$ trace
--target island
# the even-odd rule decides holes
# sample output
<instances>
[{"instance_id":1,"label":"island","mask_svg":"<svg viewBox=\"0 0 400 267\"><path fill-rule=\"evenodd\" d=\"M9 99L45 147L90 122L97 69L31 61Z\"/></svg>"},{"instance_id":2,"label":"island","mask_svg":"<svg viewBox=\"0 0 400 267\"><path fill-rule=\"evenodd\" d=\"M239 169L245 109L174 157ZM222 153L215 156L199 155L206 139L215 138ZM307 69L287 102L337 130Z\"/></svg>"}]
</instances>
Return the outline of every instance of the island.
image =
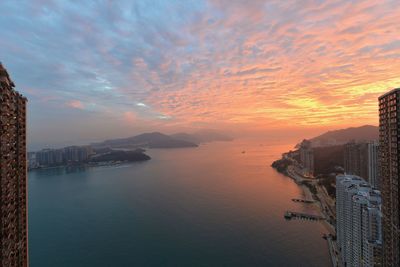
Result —
<instances>
[{"instance_id":1,"label":"island","mask_svg":"<svg viewBox=\"0 0 400 267\"><path fill-rule=\"evenodd\" d=\"M146 161L151 159L151 157L145 154L143 150L142 149L139 149L131 151L114 150L107 153L94 156L90 159L90 162L98 163L101 162L129 162Z\"/></svg>"},{"instance_id":2,"label":"island","mask_svg":"<svg viewBox=\"0 0 400 267\"><path fill-rule=\"evenodd\" d=\"M200 130L190 134L183 132L169 135L158 132L145 133L125 138L110 139L100 142L92 143L89 145L75 146L77 145L60 148L48 148L33 152L28 152L28 170L66 166L95 166L112 165L124 162L133 162L146 161L151 159L145 152L144 148L149 149L175 149L194 148L198 147L201 143L217 141L229 141L233 139L214 130Z\"/></svg>"},{"instance_id":3,"label":"island","mask_svg":"<svg viewBox=\"0 0 400 267\"><path fill-rule=\"evenodd\" d=\"M28 153L28 171L36 169L63 167L73 167L96 166L115 165L128 162L141 162L150 160L152 158L145 153L145 150L140 148L134 149L113 149L108 147L104 148L93 148L89 146L73 146L57 149L46 149L36 152L32 152Z\"/></svg>"},{"instance_id":4,"label":"island","mask_svg":"<svg viewBox=\"0 0 400 267\"><path fill-rule=\"evenodd\" d=\"M157 132L150 133L146 133L127 138L113 139L108 140L98 143L92 143L91 146L95 148L109 148L118 149L122 148L125 149L144 148L180 148L197 147L199 146L195 143L184 140L180 140L164 134Z\"/></svg>"}]
</instances>

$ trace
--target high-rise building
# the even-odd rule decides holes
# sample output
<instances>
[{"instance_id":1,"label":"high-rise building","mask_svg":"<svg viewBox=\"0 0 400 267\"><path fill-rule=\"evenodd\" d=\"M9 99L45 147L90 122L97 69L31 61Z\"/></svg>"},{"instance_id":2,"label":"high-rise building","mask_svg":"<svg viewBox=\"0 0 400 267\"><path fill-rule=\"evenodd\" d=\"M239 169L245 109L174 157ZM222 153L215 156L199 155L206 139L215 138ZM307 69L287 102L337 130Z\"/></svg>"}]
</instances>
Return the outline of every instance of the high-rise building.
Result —
<instances>
[{"instance_id":1,"label":"high-rise building","mask_svg":"<svg viewBox=\"0 0 400 267\"><path fill-rule=\"evenodd\" d=\"M369 182L371 186L379 190L381 190L381 186L378 169L379 169L378 152L379 154L379 144L377 141L373 141L368 143L368 164L367 162L368 174L367 181Z\"/></svg>"},{"instance_id":2,"label":"high-rise building","mask_svg":"<svg viewBox=\"0 0 400 267\"><path fill-rule=\"evenodd\" d=\"M92 153L92 148L89 146L71 146L69 147L65 147L64 150L65 158L67 162L83 162L87 160L90 156Z\"/></svg>"},{"instance_id":3,"label":"high-rise building","mask_svg":"<svg viewBox=\"0 0 400 267\"><path fill-rule=\"evenodd\" d=\"M378 163L377 159L378 149L378 142L357 142L352 141L344 145L344 168L346 173L359 176L363 178L372 186L377 189L380 189L380 185L378 173Z\"/></svg>"},{"instance_id":4,"label":"high-rise building","mask_svg":"<svg viewBox=\"0 0 400 267\"><path fill-rule=\"evenodd\" d=\"M42 166L55 166L63 164L64 160L64 151L61 149L44 149L36 153L36 159L39 165Z\"/></svg>"},{"instance_id":5,"label":"high-rise building","mask_svg":"<svg viewBox=\"0 0 400 267\"><path fill-rule=\"evenodd\" d=\"M64 164L75 163L81 163L87 161L93 153L92 147L88 146L70 146L65 148L57 149L43 149L39 151L34 153L35 155L35 160L38 165L46 167L49 166L59 166Z\"/></svg>"},{"instance_id":6,"label":"high-rise building","mask_svg":"<svg viewBox=\"0 0 400 267\"><path fill-rule=\"evenodd\" d=\"M0 247L1 245L0 260L1 266L28 266L28 241L27 218L27 169L26 146L26 105L27 99L13 89L15 86L5 68L0 64L0 165Z\"/></svg>"},{"instance_id":7,"label":"high-rise building","mask_svg":"<svg viewBox=\"0 0 400 267\"><path fill-rule=\"evenodd\" d=\"M347 174L356 175L361 177L367 180L367 155L368 157L367 147L365 143L357 143L353 141L344 145L344 169Z\"/></svg>"},{"instance_id":8,"label":"high-rise building","mask_svg":"<svg viewBox=\"0 0 400 267\"><path fill-rule=\"evenodd\" d=\"M400 266L400 260L399 256L400 252L400 194L400 183L399 179L400 173L399 155L400 149L400 89L394 89L389 92L379 97L379 135L380 139L379 148L379 174L381 182L382 200L383 226L384 248L384 266Z\"/></svg>"},{"instance_id":9,"label":"high-rise building","mask_svg":"<svg viewBox=\"0 0 400 267\"><path fill-rule=\"evenodd\" d=\"M300 145L299 151L300 157L300 162L304 169L304 175L307 176L313 176L314 174L314 152L312 146L311 141L307 140L303 140L301 144Z\"/></svg>"},{"instance_id":10,"label":"high-rise building","mask_svg":"<svg viewBox=\"0 0 400 267\"><path fill-rule=\"evenodd\" d=\"M351 175L338 175L336 179L336 210L337 222L336 226L337 234L337 242L343 263L347 266L356 267L377 266L381 266L382 258L382 253L381 196L379 190L374 190L369 184L360 177Z\"/></svg>"}]
</instances>

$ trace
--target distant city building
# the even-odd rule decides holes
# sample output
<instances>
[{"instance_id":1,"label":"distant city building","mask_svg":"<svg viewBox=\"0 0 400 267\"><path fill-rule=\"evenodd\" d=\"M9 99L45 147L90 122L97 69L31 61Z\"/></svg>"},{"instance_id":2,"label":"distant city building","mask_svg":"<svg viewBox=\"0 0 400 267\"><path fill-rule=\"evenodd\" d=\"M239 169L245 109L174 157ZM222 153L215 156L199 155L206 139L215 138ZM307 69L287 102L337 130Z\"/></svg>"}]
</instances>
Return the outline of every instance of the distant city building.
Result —
<instances>
[{"instance_id":1,"label":"distant city building","mask_svg":"<svg viewBox=\"0 0 400 267\"><path fill-rule=\"evenodd\" d=\"M380 185L378 175L378 142L363 142L357 143L353 141L348 143L344 147L344 168L346 173L359 176L363 178L372 185L375 189L380 189Z\"/></svg>"},{"instance_id":2,"label":"distant city building","mask_svg":"<svg viewBox=\"0 0 400 267\"><path fill-rule=\"evenodd\" d=\"M337 221L336 225L337 241L343 263L347 266L356 267L377 266L381 266L382 258L382 253L381 196L379 191L372 189L370 185L360 177L351 175L338 175L336 179L336 211Z\"/></svg>"},{"instance_id":3,"label":"distant city building","mask_svg":"<svg viewBox=\"0 0 400 267\"><path fill-rule=\"evenodd\" d=\"M64 153L66 162L82 162L87 160L93 152L91 147L89 146L70 146L72 147L68 147L64 148Z\"/></svg>"},{"instance_id":4,"label":"distant city building","mask_svg":"<svg viewBox=\"0 0 400 267\"><path fill-rule=\"evenodd\" d=\"M15 86L5 68L0 64L0 169L0 239L0 266L28 266L28 239L27 216L27 173L26 140L26 105L27 99L13 89Z\"/></svg>"},{"instance_id":5,"label":"distant city building","mask_svg":"<svg viewBox=\"0 0 400 267\"><path fill-rule=\"evenodd\" d=\"M28 159L28 169L38 168L38 164L36 158L36 153L34 152L29 152L27 153Z\"/></svg>"},{"instance_id":6,"label":"distant city building","mask_svg":"<svg viewBox=\"0 0 400 267\"><path fill-rule=\"evenodd\" d=\"M300 145L299 151L300 157L300 163L302 166L304 171L303 172L304 176L311 176L311 178L314 174L314 152L312 146L311 141L307 140L303 140L301 144Z\"/></svg>"},{"instance_id":7,"label":"distant city building","mask_svg":"<svg viewBox=\"0 0 400 267\"><path fill-rule=\"evenodd\" d=\"M380 141L379 146L379 174L381 182L382 198L383 227L384 247L384 266L400 266L400 202L400 183L399 179L400 173L399 155L400 143L400 120L399 116L400 106L400 89L395 89L379 97L379 119L380 123L379 130Z\"/></svg>"},{"instance_id":8,"label":"distant city building","mask_svg":"<svg viewBox=\"0 0 400 267\"><path fill-rule=\"evenodd\" d=\"M36 160L39 166L53 166L60 165L64 163L64 157L63 153L64 153L62 149L44 149L36 153Z\"/></svg>"},{"instance_id":9,"label":"distant city building","mask_svg":"<svg viewBox=\"0 0 400 267\"><path fill-rule=\"evenodd\" d=\"M44 149L35 153L35 158L37 165L42 166L57 166L69 163L79 163L87 161L93 153L93 149L89 146L72 146L59 149Z\"/></svg>"}]
</instances>

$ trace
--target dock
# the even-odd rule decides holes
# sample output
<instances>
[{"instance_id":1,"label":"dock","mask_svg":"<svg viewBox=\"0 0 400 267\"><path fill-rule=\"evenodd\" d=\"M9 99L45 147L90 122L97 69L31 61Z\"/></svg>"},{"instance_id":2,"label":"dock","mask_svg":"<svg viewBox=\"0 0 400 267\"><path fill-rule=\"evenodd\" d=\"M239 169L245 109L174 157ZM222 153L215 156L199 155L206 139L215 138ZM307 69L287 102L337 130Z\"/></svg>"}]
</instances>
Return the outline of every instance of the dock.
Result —
<instances>
[{"instance_id":1,"label":"dock","mask_svg":"<svg viewBox=\"0 0 400 267\"><path fill-rule=\"evenodd\" d=\"M301 212L286 211L284 217L284 218L288 220L293 219L300 219L316 221L325 220L325 217L311 214L299 213Z\"/></svg>"},{"instance_id":2,"label":"dock","mask_svg":"<svg viewBox=\"0 0 400 267\"><path fill-rule=\"evenodd\" d=\"M315 203L315 200L311 200L299 199L293 198L292 201L294 202L298 202L302 203L309 204Z\"/></svg>"}]
</instances>

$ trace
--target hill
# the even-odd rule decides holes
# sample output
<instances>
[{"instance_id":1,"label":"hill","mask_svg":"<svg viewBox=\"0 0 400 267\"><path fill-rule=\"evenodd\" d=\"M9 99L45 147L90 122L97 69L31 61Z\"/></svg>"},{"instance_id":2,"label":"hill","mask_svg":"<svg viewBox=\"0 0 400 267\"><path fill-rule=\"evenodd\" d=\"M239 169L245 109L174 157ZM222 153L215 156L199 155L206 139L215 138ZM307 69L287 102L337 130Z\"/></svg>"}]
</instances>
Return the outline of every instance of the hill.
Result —
<instances>
[{"instance_id":1,"label":"hill","mask_svg":"<svg viewBox=\"0 0 400 267\"><path fill-rule=\"evenodd\" d=\"M195 147L199 146L196 143L177 139L167 135L157 132L153 132L151 133L146 133L127 138L113 139L107 140L103 142L90 144L95 148L102 148L106 147L115 148L135 148L139 147L158 148L172 148Z\"/></svg>"},{"instance_id":2,"label":"hill","mask_svg":"<svg viewBox=\"0 0 400 267\"><path fill-rule=\"evenodd\" d=\"M357 141L370 141L379 139L379 127L370 125L365 125L365 126L342 129L328 132L316 137L311 139L312 145L315 147L334 145L339 145L344 144L352 140Z\"/></svg>"}]
</instances>

